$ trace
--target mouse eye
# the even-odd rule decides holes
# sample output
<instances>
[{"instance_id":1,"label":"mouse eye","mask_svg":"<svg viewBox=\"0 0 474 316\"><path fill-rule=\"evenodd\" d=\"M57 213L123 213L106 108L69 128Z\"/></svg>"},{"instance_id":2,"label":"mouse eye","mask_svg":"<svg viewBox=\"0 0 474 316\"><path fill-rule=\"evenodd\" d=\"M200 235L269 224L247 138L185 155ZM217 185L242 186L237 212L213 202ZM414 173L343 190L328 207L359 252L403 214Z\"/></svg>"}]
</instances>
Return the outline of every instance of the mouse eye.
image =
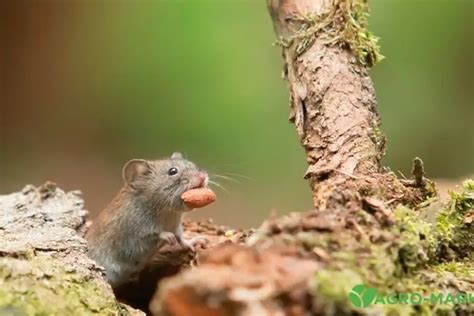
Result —
<instances>
[{"instance_id":1,"label":"mouse eye","mask_svg":"<svg viewBox=\"0 0 474 316\"><path fill-rule=\"evenodd\" d=\"M173 167L168 170L168 174L171 176L172 175L176 175L178 173L178 169L174 167Z\"/></svg>"}]
</instances>

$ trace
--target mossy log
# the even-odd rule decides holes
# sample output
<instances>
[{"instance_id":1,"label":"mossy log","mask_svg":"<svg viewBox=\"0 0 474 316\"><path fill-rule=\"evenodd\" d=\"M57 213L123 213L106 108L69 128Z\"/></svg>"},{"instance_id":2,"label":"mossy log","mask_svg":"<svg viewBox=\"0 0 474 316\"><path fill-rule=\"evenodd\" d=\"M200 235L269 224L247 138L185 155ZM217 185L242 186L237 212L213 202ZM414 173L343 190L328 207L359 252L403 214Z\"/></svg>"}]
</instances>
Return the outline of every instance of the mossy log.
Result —
<instances>
[{"instance_id":1,"label":"mossy log","mask_svg":"<svg viewBox=\"0 0 474 316\"><path fill-rule=\"evenodd\" d=\"M84 225L87 212L83 208L83 201L78 192L70 192L66 193L50 182L38 188L28 185L20 192L0 196L0 315L88 315L92 314L109 315L144 315L141 311L133 309L117 301L110 286L104 281L102 269L86 256L87 243L79 234Z\"/></svg>"},{"instance_id":2,"label":"mossy log","mask_svg":"<svg viewBox=\"0 0 474 316\"><path fill-rule=\"evenodd\" d=\"M214 315L376 315L472 315L474 311L474 228L472 222L474 214L474 181L468 179L459 193L452 193L452 199L443 206L433 201L437 207L414 210L400 205L393 210L368 209L355 211L343 219L317 210L269 219L247 240L246 245L225 245L215 248L201 256L200 265L161 282L151 305L153 315L191 315L195 316ZM348 295L354 287L362 283L384 296L404 293L418 293L424 297L463 297L466 301L451 302L447 299L434 302L427 301L416 304L398 303L372 304L363 308L354 306ZM421 218L434 218L433 223ZM425 212L433 212L428 217Z\"/></svg>"},{"instance_id":3,"label":"mossy log","mask_svg":"<svg viewBox=\"0 0 474 316\"><path fill-rule=\"evenodd\" d=\"M369 201L375 208L356 211L343 220L336 215L331 221L327 221L328 211L312 211L267 219L258 231L240 231L215 225L211 222L185 222L186 235L205 234L209 240L207 244L201 246L198 255L170 247L163 247L137 280L133 280L117 295L143 310L148 310L149 300L156 291L149 308L154 315L337 315L368 314L406 315L413 314L468 315L474 313L473 302L411 305L403 304L372 305L362 309L353 305L347 296L355 284L365 284L383 294L412 292L456 295L474 293L474 231L472 222L474 217L474 181L467 180L460 191L451 193L451 200L442 206L438 201L432 201L421 209L415 210L400 206L392 210L375 201ZM82 209L83 202L78 192L66 193L49 183L39 188L28 186L21 192L0 197L0 315L140 315L144 313L118 301L104 279L102 269L85 256L87 244L81 237L87 212Z\"/></svg>"}]
</instances>

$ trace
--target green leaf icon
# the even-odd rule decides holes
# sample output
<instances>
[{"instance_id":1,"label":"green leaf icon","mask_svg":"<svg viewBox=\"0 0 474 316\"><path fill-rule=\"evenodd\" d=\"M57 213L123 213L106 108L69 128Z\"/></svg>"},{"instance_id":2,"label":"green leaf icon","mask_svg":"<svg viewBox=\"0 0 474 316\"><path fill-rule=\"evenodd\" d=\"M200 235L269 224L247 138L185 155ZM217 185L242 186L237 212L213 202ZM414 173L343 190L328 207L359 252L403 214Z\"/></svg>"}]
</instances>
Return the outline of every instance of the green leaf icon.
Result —
<instances>
[{"instance_id":1,"label":"green leaf icon","mask_svg":"<svg viewBox=\"0 0 474 316\"><path fill-rule=\"evenodd\" d=\"M355 286L349 294L349 298L351 302L354 306L359 308L364 307L364 308L370 305L374 299L378 291L374 288L370 288L366 286L363 284L359 284Z\"/></svg>"}]
</instances>

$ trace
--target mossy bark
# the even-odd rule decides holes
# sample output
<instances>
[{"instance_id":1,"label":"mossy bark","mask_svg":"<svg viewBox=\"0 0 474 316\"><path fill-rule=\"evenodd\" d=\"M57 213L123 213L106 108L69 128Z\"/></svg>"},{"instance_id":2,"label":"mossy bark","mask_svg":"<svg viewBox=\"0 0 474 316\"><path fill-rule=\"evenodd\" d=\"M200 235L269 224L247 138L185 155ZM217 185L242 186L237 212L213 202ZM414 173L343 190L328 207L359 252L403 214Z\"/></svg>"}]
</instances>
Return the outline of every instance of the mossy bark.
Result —
<instances>
[{"instance_id":1,"label":"mossy bark","mask_svg":"<svg viewBox=\"0 0 474 316\"><path fill-rule=\"evenodd\" d=\"M104 280L101 269L86 256L87 243L81 237L79 232L85 221L87 211L83 210L83 202L78 192L65 192L48 183L39 188L28 186L21 191L0 197L0 315L89 315L93 314L108 315L142 315L143 313L120 303L116 300L111 288Z\"/></svg>"},{"instance_id":2,"label":"mossy bark","mask_svg":"<svg viewBox=\"0 0 474 316\"><path fill-rule=\"evenodd\" d=\"M384 200L395 200L410 204L416 204L422 200L423 192L405 186L392 174L385 172L381 166L380 161L385 152L385 138L380 129L380 120L374 88L368 72L370 67L381 59L377 39L367 29L368 6L365 0L267 0L268 6L283 54L284 64L284 73L288 83L291 110L290 121L294 123L300 141L306 152L308 167L305 176L309 181L313 194L314 206L319 209L356 209L362 206L364 197L375 195Z\"/></svg>"},{"instance_id":3,"label":"mossy bark","mask_svg":"<svg viewBox=\"0 0 474 316\"><path fill-rule=\"evenodd\" d=\"M400 205L391 212L390 222L374 213L361 210L351 212L346 219L346 226L334 225L321 221L321 211L317 210L269 219L247 241L246 245L223 245L201 255L199 266L193 269L185 270L173 277L162 281L151 304L151 311L156 315L336 315L471 315L474 311L474 230L471 219L474 213L474 188L471 181L467 181L462 191L453 195L453 199L441 208L437 208L432 223L419 218L422 213ZM418 304L400 303L377 303L373 301L366 307L357 307L349 300L349 294L354 287L361 284L371 287L379 295L387 296L402 293L418 293L426 297L443 295L444 298L462 296L466 298L466 302L451 303L445 299L435 302L425 301ZM451 258L439 254L451 253Z\"/></svg>"}]
</instances>

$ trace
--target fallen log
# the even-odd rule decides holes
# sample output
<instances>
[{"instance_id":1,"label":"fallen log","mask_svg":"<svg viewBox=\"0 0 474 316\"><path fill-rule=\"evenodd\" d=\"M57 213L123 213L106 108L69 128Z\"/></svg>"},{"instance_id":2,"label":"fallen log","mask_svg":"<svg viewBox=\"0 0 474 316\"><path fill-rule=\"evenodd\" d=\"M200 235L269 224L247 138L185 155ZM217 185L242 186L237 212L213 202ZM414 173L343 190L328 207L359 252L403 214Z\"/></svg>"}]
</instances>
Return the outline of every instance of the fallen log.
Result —
<instances>
[{"instance_id":1,"label":"fallen log","mask_svg":"<svg viewBox=\"0 0 474 316\"><path fill-rule=\"evenodd\" d=\"M84 226L87 213L83 208L83 202L79 191L65 192L49 182L37 188L28 184L22 191L6 195L0 196L0 315L86 315L90 314L111 315L144 315L139 311L117 301L111 288L103 278L103 271L90 259L86 256L87 242L79 235Z\"/></svg>"}]
</instances>

